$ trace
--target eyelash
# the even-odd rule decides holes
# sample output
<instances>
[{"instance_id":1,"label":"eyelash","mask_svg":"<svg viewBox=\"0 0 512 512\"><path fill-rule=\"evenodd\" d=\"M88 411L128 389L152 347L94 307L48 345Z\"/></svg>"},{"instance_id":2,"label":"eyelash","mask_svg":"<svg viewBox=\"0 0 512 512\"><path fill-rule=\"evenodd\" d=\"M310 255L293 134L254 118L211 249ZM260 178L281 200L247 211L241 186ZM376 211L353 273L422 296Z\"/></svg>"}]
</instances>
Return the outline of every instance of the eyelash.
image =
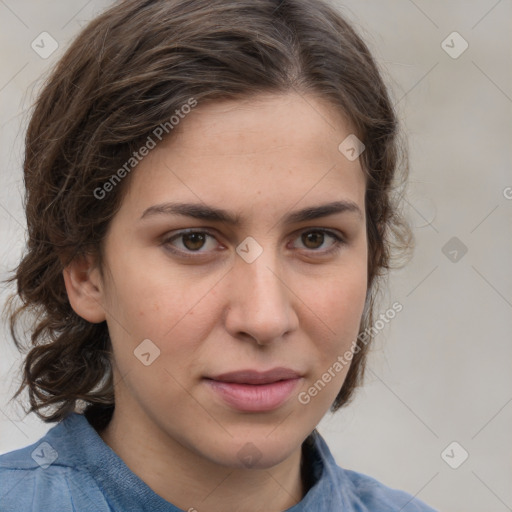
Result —
<instances>
[{"instance_id":1,"label":"eyelash","mask_svg":"<svg viewBox=\"0 0 512 512\"><path fill-rule=\"evenodd\" d=\"M179 232L168 238L164 239L162 243L166 248L170 252L185 258L198 258L198 255L206 254L206 252L196 251L191 251L187 252L171 247L171 242L186 235L197 233L198 234L205 234L210 237L215 238L213 234L208 231L202 230L185 230ZM301 232L298 237L308 233L321 233L329 236L335 240L335 241L329 250L323 251L311 249L306 251L323 255L335 254L340 251L347 242L338 234L332 231L321 228L311 228Z\"/></svg>"}]
</instances>

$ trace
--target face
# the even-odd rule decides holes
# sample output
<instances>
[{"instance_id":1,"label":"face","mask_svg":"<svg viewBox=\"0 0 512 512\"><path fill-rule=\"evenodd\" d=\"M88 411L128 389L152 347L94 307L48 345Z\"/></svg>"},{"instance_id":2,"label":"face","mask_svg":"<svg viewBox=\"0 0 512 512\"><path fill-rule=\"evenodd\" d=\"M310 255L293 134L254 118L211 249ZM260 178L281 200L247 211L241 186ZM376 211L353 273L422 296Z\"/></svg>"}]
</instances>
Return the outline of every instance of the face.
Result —
<instances>
[{"instance_id":1,"label":"face","mask_svg":"<svg viewBox=\"0 0 512 512\"><path fill-rule=\"evenodd\" d=\"M112 339L116 389L116 411L149 434L216 464L241 468L250 456L254 466L263 468L275 465L295 452L328 410L342 385L350 364L335 365L356 339L367 291L367 248L365 206L365 179L358 159L350 161L337 148L352 131L331 106L312 96L288 95L261 96L247 101L228 101L199 105L182 122L173 138L159 144L135 168L123 204L111 223L105 242L106 281L101 283L101 306Z\"/></svg>"}]
</instances>

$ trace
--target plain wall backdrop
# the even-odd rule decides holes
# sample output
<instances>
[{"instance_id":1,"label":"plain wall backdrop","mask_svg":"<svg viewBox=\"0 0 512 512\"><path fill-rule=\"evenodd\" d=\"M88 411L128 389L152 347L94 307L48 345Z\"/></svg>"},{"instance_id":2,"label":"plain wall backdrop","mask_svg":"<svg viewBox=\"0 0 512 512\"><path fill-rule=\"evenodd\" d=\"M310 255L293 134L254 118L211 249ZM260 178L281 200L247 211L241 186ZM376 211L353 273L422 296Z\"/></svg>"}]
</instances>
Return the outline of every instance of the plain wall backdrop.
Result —
<instances>
[{"instance_id":1,"label":"plain wall backdrop","mask_svg":"<svg viewBox=\"0 0 512 512\"><path fill-rule=\"evenodd\" d=\"M434 507L447 512L512 511L512 371L512 271L512 174L511 170L512 110L512 4L510 0L447 1L435 0L339 0L333 3L352 21L374 53L384 71L409 140L411 168L406 208L414 227L417 248L408 266L391 274L388 291L382 299L379 312L386 312L396 300L404 307L381 331L370 355L366 381L353 402L333 415L328 413L319 427L340 465L373 476L389 486L407 490ZM111 1L63 0L48 2L32 0L0 0L0 32L2 65L0 69L0 245L1 279L18 263L25 240L22 168L24 132L30 107L43 77L84 24L109 5ZM18 385L21 358L2 324L0 368L0 454L36 442L53 424L45 424L32 414L26 417L18 404L8 402ZM52 40L46 39L45 50L34 45L49 33L59 46L50 56ZM8 290L2 289L2 307Z\"/></svg>"}]
</instances>

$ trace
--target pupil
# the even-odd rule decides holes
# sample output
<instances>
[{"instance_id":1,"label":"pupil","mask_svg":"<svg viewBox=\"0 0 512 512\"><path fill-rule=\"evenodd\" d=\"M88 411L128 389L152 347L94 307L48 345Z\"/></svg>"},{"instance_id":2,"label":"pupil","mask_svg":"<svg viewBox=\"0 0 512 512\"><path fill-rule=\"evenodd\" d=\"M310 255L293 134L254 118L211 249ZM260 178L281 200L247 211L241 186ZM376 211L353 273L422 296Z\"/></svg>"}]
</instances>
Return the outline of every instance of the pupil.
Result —
<instances>
[{"instance_id":1,"label":"pupil","mask_svg":"<svg viewBox=\"0 0 512 512\"><path fill-rule=\"evenodd\" d=\"M305 245L309 247L310 249L309 244L312 240L314 247L313 248L316 248L322 244L323 240L323 233L317 232L311 232L307 234L306 235L306 240ZM320 242L317 244L315 244L315 239L316 237L316 242Z\"/></svg>"},{"instance_id":2,"label":"pupil","mask_svg":"<svg viewBox=\"0 0 512 512\"><path fill-rule=\"evenodd\" d=\"M188 250L196 250L201 248L204 243L204 235L199 233L192 233L190 234L184 235L184 243ZM192 244L186 242L190 240L191 240L192 238Z\"/></svg>"}]
</instances>

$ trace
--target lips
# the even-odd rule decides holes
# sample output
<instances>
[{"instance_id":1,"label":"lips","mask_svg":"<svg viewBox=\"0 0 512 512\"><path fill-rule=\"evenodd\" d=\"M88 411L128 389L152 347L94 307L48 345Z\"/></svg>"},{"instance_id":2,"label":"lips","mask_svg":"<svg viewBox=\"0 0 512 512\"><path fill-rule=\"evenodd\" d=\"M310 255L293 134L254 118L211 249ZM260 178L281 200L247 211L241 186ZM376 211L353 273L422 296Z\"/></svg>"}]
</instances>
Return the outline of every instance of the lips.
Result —
<instances>
[{"instance_id":1,"label":"lips","mask_svg":"<svg viewBox=\"0 0 512 512\"><path fill-rule=\"evenodd\" d=\"M226 373L210 378L213 380L222 382L257 385L268 384L284 380L296 379L301 377L300 373L288 368L278 367L265 372L261 372L254 370L244 370Z\"/></svg>"},{"instance_id":2,"label":"lips","mask_svg":"<svg viewBox=\"0 0 512 512\"><path fill-rule=\"evenodd\" d=\"M244 370L225 373L204 380L216 398L226 405L241 412L267 412L275 410L282 406L296 389L302 377L298 372L291 369L281 367L263 372L252 370Z\"/></svg>"}]
</instances>

